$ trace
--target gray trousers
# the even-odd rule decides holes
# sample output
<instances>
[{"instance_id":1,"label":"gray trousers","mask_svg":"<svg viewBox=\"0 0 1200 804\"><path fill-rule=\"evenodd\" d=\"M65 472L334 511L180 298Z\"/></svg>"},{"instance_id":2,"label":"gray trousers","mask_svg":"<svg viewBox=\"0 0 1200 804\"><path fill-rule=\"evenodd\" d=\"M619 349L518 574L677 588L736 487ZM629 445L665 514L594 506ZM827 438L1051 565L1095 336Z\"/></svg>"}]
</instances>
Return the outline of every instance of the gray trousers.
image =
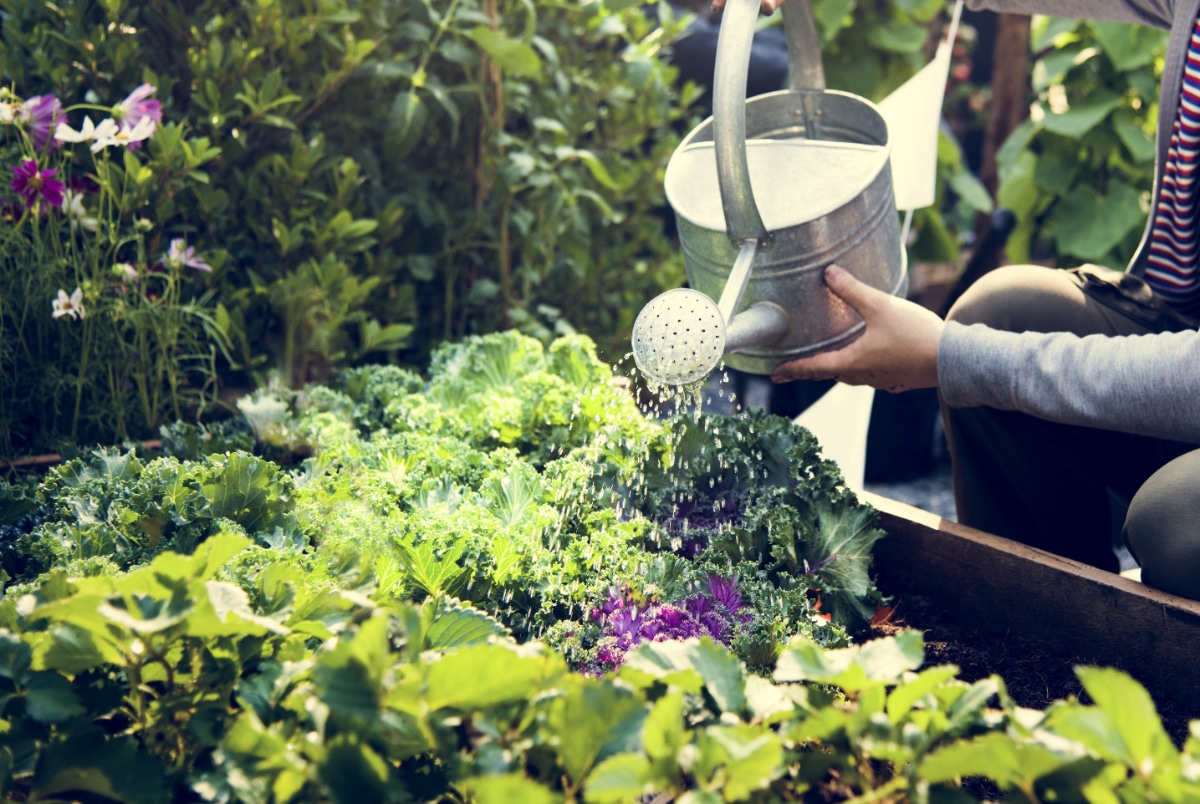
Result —
<instances>
[{"instance_id":1,"label":"gray trousers","mask_svg":"<svg viewBox=\"0 0 1200 804\"><path fill-rule=\"evenodd\" d=\"M964 524L1111 571L1119 569L1113 543L1118 526L1141 569L1144 584L1200 600L1200 449L1194 444L1049 422L1022 413L984 408L950 408L942 401L942 410L952 462L958 518ZM1009 266L990 272L973 285L952 308L947 318L966 324L981 323L1006 331L1066 332L1120 336L1196 327L1196 322L1165 307L1136 277L1090 268L1070 272L1033 266Z\"/></svg>"}]
</instances>

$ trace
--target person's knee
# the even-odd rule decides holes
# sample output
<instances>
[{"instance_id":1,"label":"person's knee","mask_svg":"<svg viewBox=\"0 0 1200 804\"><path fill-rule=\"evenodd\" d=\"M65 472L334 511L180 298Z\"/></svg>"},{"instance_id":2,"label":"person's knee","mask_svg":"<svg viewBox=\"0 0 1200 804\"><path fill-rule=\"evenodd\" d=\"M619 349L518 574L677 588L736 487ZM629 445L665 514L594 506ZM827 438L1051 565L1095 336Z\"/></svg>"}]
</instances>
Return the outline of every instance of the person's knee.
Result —
<instances>
[{"instance_id":1,"label":"person's knee","mask_svg":"<svg viewBox=\"0 0 1200 804\"><path fill-rule=\"evenodd\" d=\"M1062 278L1057 271L1034 265L1011 265L1001 267L986 274L972 284L955 303L947 314L947 320L965 324L983 324L995 329L1010 331L1042 330L1042 309L1055 296Z\"/></svg>"},{"instance_id":2,"label":"person's knee","mask_svg":"<svg viewBox=\"0 0 1200 804\"><path fill-rule=\"evenodd\" d=\"M1195 450L1167 463L1146 481L1133 498L1126 519L1124 533L1130 549L1141 566L1142 580L1145 584L1165 591L1200 600L1200 493L1200 450Z\"/></svg>"}]
</instances>

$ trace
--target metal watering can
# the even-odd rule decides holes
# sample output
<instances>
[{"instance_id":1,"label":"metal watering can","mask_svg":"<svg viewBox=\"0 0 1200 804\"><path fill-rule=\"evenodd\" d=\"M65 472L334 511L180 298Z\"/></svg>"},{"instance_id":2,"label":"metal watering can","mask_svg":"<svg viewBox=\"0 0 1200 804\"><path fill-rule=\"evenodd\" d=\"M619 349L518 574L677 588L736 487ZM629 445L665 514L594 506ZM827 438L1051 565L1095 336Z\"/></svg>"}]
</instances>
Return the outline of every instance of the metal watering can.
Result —
<instances>
[{"instance_id":1,"label":"metal watering can","mask_svg":"<svg viewBox=\"0 0 1200 804\"><path fill-rule=\"evenodd\" d=\"M902 245L891 175L887 124L876 107L862 97L825 89L819 42L808 0L789 0L782 6L788 48L790 89L746 99L746 83L759 0L728 0L719 36L713 89L714 114L689 133L671 157L665 176L665 193L676 215L689 286L659 295L645 306L634 323L632 342L635 364L651 381L678 386L702 380L724 360L731 368L766 375L781 363L839 345L863 329L862 318L825 287L823 269L835 262L865 283L899 296L907 292L906 254Z\"/></svg>"}]
</instances>

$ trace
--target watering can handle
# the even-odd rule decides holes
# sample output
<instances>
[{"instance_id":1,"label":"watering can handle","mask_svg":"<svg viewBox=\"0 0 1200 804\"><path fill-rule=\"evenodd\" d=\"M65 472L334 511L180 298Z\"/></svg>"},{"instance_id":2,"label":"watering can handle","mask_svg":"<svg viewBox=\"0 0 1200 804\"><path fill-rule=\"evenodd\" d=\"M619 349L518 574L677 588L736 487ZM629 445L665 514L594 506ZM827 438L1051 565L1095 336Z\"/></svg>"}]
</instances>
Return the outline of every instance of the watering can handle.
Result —
<instances>
[{"instance_id":1,"label":"watering can handle","mask_svg":"<svg viewBox=\"0 0 1200 804\"><path fill-rule=\"evenodd\" d=\"M728 0L719 33L713 88L714 107L713 132L719 183L728 236L736 246L751 240L764 242L770 238L753 197L746 151L745 119L746 91L751 51L760 0ZM811 11L810 0L788 0L783 7L789 59L789 81L792 89L824 89L824 76L817 33Z\"/></svg>"},{"instance_id":2,"label":"watering can handle","mask_svg":"<svg viewBox=\"0 0 1200 804\"><path fill-rule=\"evenodd\" d=\"M782 7L789 63L789 88L793 90L824 90L826 86L820 47L820 41L811 7L811 0L788 0Z\"/></svg>"}]
</instances>

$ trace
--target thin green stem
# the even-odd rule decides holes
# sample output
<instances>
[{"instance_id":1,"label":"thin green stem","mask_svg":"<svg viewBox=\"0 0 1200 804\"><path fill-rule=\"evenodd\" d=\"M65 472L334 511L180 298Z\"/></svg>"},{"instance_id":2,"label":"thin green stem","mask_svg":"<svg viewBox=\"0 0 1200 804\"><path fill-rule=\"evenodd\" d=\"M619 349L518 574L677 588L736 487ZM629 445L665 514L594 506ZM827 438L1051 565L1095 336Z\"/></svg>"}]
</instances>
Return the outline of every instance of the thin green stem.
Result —
<instances>
[{"instance_id":1,"label":"thin green stem","mask_svg":"<svg viewBox=\"0 0 1200 804\"><path fill-rule=\"evenodd\" d=\"M84 317L83 322L83 340L76 386L76 394L70 436L72 442L77 439L79 421L81 410L84 384L89 364L90 353L92 344L93 321Z\"/></svg>"},{"instance_id":2,"label":"thin green stem","mask_svg":"<svg viewBox=\"0 0 1200 804\"><path fill-rule=\"evenodd\" d=\"M460 0L453 0L449 8L439 21L437 30L430 45L424 54L418 68L414 73L414 87L417 81L423 81L429 62L433 54L438 52L438 46L450 23L453 19L457 10Z\"/></svg>"}]
</instances>

